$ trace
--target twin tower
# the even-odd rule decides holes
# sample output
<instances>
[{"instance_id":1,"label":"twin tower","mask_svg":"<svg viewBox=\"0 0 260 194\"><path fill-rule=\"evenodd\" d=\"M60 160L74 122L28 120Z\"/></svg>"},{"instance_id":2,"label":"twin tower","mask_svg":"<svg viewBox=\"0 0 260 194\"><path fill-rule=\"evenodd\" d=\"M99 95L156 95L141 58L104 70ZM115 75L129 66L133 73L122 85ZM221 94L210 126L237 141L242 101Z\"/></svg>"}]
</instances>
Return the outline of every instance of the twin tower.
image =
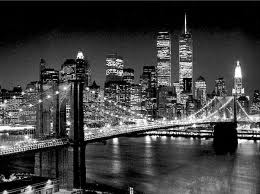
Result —
<instances>
[{"instance_id":1,"label":"twin tower","mask_svg":"<svg viewBox=\"0 0 260 194\"><path fill-rule=\"evenodd\" d=\"M192 95L193 71L193 52L192 37L191 33L187 30L187 21L185 13L184 31L179 37L179 59L178 63L179 75L179 80L177 83L173 83L176 89L177 97L177 102L180 103L185 104L185 102L188 98L189 95ZM159 32L157 36L157 82L158 86L172 86L172 75L171 44L171 38L169 32Z\"/></svg>"}]
</instances>

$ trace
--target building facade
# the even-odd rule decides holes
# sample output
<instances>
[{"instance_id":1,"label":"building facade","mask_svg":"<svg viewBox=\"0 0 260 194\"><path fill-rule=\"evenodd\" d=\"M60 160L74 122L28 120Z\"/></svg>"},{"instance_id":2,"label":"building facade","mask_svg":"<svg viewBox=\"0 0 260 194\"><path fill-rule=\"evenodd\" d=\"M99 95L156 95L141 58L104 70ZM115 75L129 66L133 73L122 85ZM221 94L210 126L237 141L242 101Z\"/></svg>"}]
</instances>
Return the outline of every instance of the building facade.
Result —
<instances>
[{"instance_id":1,"label":"building facade","mask_svg":"<svg viewBox=\"0 0 260 194\"><path fill-rule=\"evenodd\" d=\"M234 80L234 87L232 91L232 94L237 96L239 99L239 97L244 95L244 89L242 85L242 72L241 67L239 61L237 61L237 64L235 69Z\"/></svg>"},{"instance_id":2,"label":"building facade","mask_svg":"<svg viewBox=\"0 0 260 194\"><path fill-rule=\"evenodd\" d=\"M158 86L171 86L171 40L169 32L159 32L157 36L157 80Z\"/></svg>"},{"instance_id":3,"label":"building facade","mask_svg":"<svg viewBox=\"0 0 260 194\"><path fill-rule=\"evenodd\" d=\"M252 103L250 109L252 114L259 114L260 112L260 92L259 90L255 90L253 96L253 98Z\"/></svg>"},{"instance_id":4,"label":"building facade","mask_svg":"<svg viewBox=\"0 0 260 194\"><path fill-rule=\"evenodd\" d=\"M122 81L123 77L123 74L124 62L122 57L117 55L118 54L109 54L111 55L107 55L106 60L106 82L113 81Z\"/></svg>"},{"instance_id":5,"label":"building facade","mask_svg":"<svg viewBox=\"0 0 260 194\"><path fill-rule=\"evenodd\" d=\"M134 69L130 68L124 68L123 71L123 81L124 81L130 84L134 84Z\"/></svg>"},{"instance_id":6,"label":"building facade","mask_svg":"<svg viewBox=\"0 0 260 194\"><path fill-rule=\"evenodd\" d=\"M227 95L227 92L225 80L223 77L221 77L215 80L215 89L213 93L214 96L219 96L223 97Z\"/></svg>"},{"instance_id":7,"label":"building facade","mask_svg":"<svg viewBox=\"0 0 260 194\"><path fill-rule=\"evenodd\" d=\"M200 106L201 107L205 105L207 100L207 96L206 83L205 79L201 76L195 81L195 88L194 97L198 102Z\"/></svg>"},{"instance_id":8,"label":"building facade","mask_svg":"<svg viewBox=\"0 0 260 194\"><path fill-rule=\"evenodd\" d=\"M156 67L154 66L144 66L142 75L140 76L141 92L141 112L154 118L157 116L157 80Z\"/></svg>"},{"instance_id":9,"label":"building facade","mask_svg":"<svg viewBox=\"0 0 260 194\"><path fill-rule=\"evenodd\" d=\"M178 99L180 99L180 103L185 104L186 104L186 100L188 99L188 96L193 94L193 47L192 34L187 30L186 15L185 13L185 18L184 33L180 35L179 40L179 76L180 92L179 90L181 97Z\"/></svg>"}]
</instances>

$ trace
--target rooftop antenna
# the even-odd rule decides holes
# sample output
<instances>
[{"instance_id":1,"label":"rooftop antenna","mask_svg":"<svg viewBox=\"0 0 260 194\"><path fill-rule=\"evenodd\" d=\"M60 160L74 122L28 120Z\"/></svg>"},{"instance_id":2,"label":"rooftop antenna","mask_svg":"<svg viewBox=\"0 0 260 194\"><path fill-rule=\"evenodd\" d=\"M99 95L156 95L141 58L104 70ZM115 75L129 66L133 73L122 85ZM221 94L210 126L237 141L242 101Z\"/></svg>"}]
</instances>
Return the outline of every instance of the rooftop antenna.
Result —
<instances>
[{"instance_id":1,"label":"rooftop antenna","mask_svg":"<svg viewBox=\"0 0 260 194\"><path fill-rule=\"evenodd\" d=\"M186 35L187 32L187 26L186 15L186 11L185 13L185 30L184 31Z\"/></svg>"}]
</instances>

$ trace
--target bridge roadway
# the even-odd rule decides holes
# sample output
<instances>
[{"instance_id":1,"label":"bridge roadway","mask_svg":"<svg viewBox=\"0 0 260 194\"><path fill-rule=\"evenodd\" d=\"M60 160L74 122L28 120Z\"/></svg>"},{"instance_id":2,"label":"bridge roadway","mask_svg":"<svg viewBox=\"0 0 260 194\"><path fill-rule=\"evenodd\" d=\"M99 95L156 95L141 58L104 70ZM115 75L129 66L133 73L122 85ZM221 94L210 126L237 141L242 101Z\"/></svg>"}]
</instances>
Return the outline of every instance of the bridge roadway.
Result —
<instances>
[{"instance_id":1,"label":"bridge roadway","mask_svg":"<svg viewBox=\"0 0 260 194\"><path fill-rule=\"evenodd\" d=\"M142 132L154 131L154 130L174 128L178 127L187 126L191 126L195 124L199 125L202 124L212 124L219 123L216 121L212 122L212 121L201 122L199 119L195 122L189 121L182 122L178 121L173 121L169 122L165 121L161 121L154 123L149 123L141 125L123 125L115 127L111 127L96 129L98 131L89 132L85 132L85 136L84 139L86 144L89 143L101 141L117 137L125 136ZM5 156L7 155L20 153L34 150L34 151L42 149L51 148L59 146L65 146L70 144L69 138L50 138L52 139L39 140L35 139L16 143L14 146L0 146L0 156ZM230 122L228 119L226 122Z\"/></svg>"}]
</instances>

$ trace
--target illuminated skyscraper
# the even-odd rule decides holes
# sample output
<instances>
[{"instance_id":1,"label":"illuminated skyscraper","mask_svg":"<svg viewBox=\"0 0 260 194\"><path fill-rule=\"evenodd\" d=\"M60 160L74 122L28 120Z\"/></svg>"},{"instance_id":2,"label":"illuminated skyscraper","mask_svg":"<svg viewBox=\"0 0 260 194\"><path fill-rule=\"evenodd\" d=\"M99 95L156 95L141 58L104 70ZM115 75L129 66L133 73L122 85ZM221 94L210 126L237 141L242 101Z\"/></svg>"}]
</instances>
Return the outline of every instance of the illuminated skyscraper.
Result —
<instances>
[{"instance_id":1,"label":"illuminated skyscraper","mask_svg":"<svg viewBox=\"0 0 260 194\"><path fill-rule=\"evenodd\" d=\"M157 95L156 91L157 83L156 70L155 66L144 66L142 75L140 76L141 92L141 111L143 114L147 114L153 117L154 118L156 117L157 101Z\"/></svg>"},{"instance_id":2,"label":"illuminated skyscraper","mask_svg":"<svg viewBox=\"0 0 260 194\"><path fill-rule=\"evenodd\" d=\"M123 81L124 81L130 84L134 84L134 69L130 68L124 68L123 71Z\"/></svg>"},{"instance_id":3,"label":"illuminated skyscraper","mask_svg":"<svg viewBox=\"0 0 260 194\"><path fill-rule=\"evenodd\" d=\"M179 41L179 76L180 92L182 97L180 98L182 102L180 103L185 104L185 100L187 100L188 95L192 95L192 91L193 83L192 85L193 71L193 53L192 40L192 36L190 32L188 32L187 28L186 17L186 13L185 15L185 20L184 33L180 36Z\"/></svg>"},{"instance_id":4,"label":"illuminated skyscraper","mask_svg":"<svg viewBox=\"0 0 260 194\"><path fill-rule=\"evenodd\" d=\"M254 114L259 114L260 112L260 92L259 90L255 90L254 92L253 99L251 107L251 113Z\"/></svg>"},{"instance_id":5,"label":"illuminated skyscraper","mask_svg":"<svg viewBox=\"0 0 260 194\"><path fill-rule=\"evenodd\" d=\"M215 86L214 95L223 97L227 95L227 93L225 81L223 77L221 77L215 80Z\"/></svg>"},{"instance_id":6,"label":"illuminated skyscraper","mask_svg":"<svg viewBox=\"0 0 260 194\"><path fill-rule=\"evenodd\" d=\"M201 106L205 105L206 103L206 99L207 95L206 90L206 83L205 79L201 76L195 81L195 95L194 93L195 99L199 100Z\"/></svg>"},{"instance_id":7,"label":"illuminated skyscraper","mask_svg":"<svg viewBox=\"0 0 260 194\"><path fill-rule=\"evenodd\" d=\"M171 41L169 32L159 32L157 36L157 76L158 86L171 86Z\"/></svg>"},{"instance_id":8,"label":"illuminated skyscraper","mask_svg":"<svg viewBox=\"0 0 260 194\"><path fill-rule=\"evenodd\" d=\"M77 68L76 77L80 77L79 78L84 80L85 86L86 87L90 85L91 79L91 73L90 66L87 60L84 56L82 51L80 49L77 54L76 60Z\"/></svg>"},{"instance_id":9,"label":"illuminated skyscraper","mask_svg":"<svg viewBox=\"0 0 260 194\"><path fill-rule=\"evenodd\" d=\"M111 55L107 55L106 60L106 82L113 81L122 81L123 77L123 71L124 63L123 58L119 56L116 54L109 54Z\"/></svg>"},{"instance_id":10,"label":"illuminated skyscraper","mask_svg":"<svg viewBox=\"0 0 260 194\"><path fill-rule=\"evenodd\" d=\"M244 95L244 88L242 86L242 74L241 67L239 61L237 61L237 64L235 69L234 80L234 87L232 91L232 94L237 96L238 97L239 97Z\"/></svg>"}]
</instances>

